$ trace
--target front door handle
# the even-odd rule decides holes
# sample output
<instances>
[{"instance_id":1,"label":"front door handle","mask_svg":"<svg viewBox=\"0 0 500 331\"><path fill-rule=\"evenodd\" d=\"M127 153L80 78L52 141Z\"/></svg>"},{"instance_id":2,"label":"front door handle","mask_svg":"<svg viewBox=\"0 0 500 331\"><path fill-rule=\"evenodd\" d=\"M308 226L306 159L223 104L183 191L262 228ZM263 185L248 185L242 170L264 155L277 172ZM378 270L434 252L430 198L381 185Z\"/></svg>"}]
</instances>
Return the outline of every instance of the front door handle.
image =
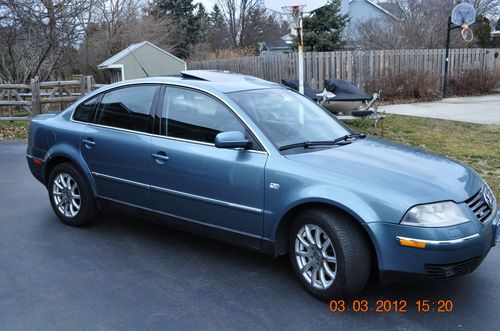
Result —
<instances>
[{"instance_id":1,"label":"front door handle","mask_svg":"<svg viewBox=\"0 0 500 331\"><path fill-rule=\"evenodd\" d=\"M151 154L151 156L158 164L162 164L166 163L164 162L169 160L169 158L166 154L166 153L161 151L154 154Z\"/></svg>"},{"instance_id":2,"label":"front door handle","mask_svg":"<svg viewBox=\"0 0 500 331\"><path fill-rule=\"evenodd\" d=\"M91 138L86 138L88 139L83 139L82 141L85 145L86 147L90 149L91 148L96 144L94 140Z\"/></svg>"}]
</instances>

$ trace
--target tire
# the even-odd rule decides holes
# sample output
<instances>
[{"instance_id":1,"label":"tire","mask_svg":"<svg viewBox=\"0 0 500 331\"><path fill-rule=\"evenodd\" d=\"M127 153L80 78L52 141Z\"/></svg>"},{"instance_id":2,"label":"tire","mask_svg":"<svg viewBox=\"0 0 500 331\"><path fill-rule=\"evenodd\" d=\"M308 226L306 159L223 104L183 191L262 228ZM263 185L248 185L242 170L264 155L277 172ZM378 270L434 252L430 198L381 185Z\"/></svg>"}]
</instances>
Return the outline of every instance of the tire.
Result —
<instances>
[{"instance_id":1,"label":"tire","mask_svg":"<svg viewBox=\"0 0 500 331\"><path fill-rule=\"evenodd\" d=\"M97 210L93 195L88 184L77 168L73 164L65 162L57 165L51 172L47 184L48 193L52 208L61 221L66 224L72 226L82 226L90 223L96 215ZM74 200L74 204L68 201Z\"/></svg>"},{"instance_id":2,"label":"tire","mask_svg":"<svg viewBox=\"0 0 500 331\"><path fill-rule=\"evenodd\" d=\"M289 256L293 268L305 288L314 296L322 300L327 301L336 298L343 298L351 296L361 291L367 284L371 269L371 256L370 249L366 236L359 227L356 221L341 214L325 209L312 209L299 214L291 224L289 236ZM319 234L320 249L311 244L310 238L312 237L314 244L317 240ZM313 248L308 248L304 243L308 243Z\"/></svg>"}]
</instances>

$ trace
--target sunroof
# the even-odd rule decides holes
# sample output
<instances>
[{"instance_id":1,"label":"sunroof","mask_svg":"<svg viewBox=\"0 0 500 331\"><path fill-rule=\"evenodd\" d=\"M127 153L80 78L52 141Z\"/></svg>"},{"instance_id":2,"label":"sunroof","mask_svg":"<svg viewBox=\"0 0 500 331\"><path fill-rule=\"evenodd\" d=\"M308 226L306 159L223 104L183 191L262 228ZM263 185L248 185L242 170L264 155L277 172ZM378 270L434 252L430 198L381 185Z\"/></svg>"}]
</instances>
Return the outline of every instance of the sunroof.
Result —
<instances>
[{"instance_id":1,"label":"sunroof","mask_svg":"<svg viewBox=\"0 0 500 331\"><path fill-rule=\"evenodd\" d=\"M235 81L246 81L253 82L270 83L266 81L252 76L235 73L229 71L207 70L188 70L186 71L181 71L183 78L196 79L200 80L216 82Z\"/></svg>"}]
</instances>

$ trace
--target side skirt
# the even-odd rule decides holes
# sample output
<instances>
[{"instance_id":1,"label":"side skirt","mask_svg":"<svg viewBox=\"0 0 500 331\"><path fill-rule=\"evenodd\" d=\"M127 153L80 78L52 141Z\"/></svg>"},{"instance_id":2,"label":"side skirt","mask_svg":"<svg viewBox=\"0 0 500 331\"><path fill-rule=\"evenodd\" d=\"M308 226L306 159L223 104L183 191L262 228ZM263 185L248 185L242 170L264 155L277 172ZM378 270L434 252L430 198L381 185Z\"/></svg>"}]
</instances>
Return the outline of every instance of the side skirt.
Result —
<instances>
[{"instance_id":1,"label":"side skirt","mask_svg":"<svg viewBox=\"0 0 500 331\"><path fill-rule=\"evenodd\" d=\"M102 212L114 214L121 214L125 216L130 216L135 217L158 224L168 226L175 229L206 237L237 246L248 249L261 252L267 255L274 256L274 247L273 243L255 236L251 236L237 232L228 230L224 228L216 227L192 220L179 218L174 216L156 212L136 206L123 203L105 198L99 197L97 200L99 208Z\"/></svg>"}]
</instances>

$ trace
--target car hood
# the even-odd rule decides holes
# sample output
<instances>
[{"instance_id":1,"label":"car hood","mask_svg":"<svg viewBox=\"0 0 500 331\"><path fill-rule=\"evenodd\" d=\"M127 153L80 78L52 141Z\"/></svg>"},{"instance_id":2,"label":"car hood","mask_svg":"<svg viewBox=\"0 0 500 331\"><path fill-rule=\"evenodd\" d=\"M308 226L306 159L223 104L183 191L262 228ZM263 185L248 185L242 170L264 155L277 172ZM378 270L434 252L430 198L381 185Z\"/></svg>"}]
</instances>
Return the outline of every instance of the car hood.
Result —
<instances>
[{"instance_id":1,"label":"car hood","mask_svg":"<svg viewBox=\"0 0 500 331\"><path fill-rule=\"evenodd\" d=\"M416 204L450 200L457 202L462 202L479 190L482 184L480 176L470 168L449 158L393 142L371 138L365 138L346 145L309 152L286 155L288 159L308 165L317 169L329 172L328 178L335 182L336 178L344 184L350 181L352 189L378 195L390 193L391 198L397 196L403 198L410 204Z\"/></svg>"}]
</instances>

